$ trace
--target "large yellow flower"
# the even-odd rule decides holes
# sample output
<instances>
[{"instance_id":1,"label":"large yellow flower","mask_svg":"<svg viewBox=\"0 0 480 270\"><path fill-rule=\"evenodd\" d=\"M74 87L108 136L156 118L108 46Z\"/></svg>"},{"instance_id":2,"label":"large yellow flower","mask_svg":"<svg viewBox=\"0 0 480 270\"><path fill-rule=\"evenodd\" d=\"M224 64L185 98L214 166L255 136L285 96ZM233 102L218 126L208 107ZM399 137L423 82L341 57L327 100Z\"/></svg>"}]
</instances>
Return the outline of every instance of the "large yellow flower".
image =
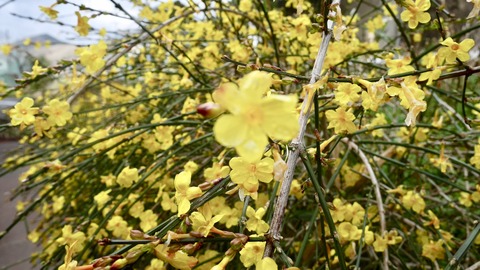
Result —
<instances>
[{"instance_id":1,"label":"large yellow flower","mask_svg":"<svg viewBox=\"0 0 480 270\"><path fill-rule=\"evenodd\" d=\"M259 160L263 153L269 137L280 140L289 140L295 137L299 128L295 109L297 102L297 97L292 95L288 96L278 95L273 94L265 96L266 92L269 90L273 80L266 72L254 71L247 75L239 81L239 85L228 83L223 84L214 92L213 96L216 102L230 112L230 114L221 115L215 124L214 129L215 138L221 144L228 147L235 147L239 155L250 161Z\"/></svg>"}]
</instances>

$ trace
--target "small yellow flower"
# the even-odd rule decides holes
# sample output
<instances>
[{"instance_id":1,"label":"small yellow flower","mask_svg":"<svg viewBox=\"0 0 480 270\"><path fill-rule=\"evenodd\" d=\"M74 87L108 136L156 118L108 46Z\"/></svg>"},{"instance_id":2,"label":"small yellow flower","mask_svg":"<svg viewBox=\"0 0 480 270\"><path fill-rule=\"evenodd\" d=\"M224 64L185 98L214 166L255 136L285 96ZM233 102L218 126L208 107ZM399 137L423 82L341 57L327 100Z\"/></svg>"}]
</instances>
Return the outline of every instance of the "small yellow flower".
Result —
<instances>
[{"instance_id":1,"label":"small yellow flower","mask_svg":"<svg viewBox=\"0 0 480 270\"><path fill-rule=\"evenodd\" d=\"M158 217L151 209L147 209L149 210L144 211L139 217L141 221L140 224L140 228L145 232L153 228L158 225L157 219L158 221Z\"/></svg>"},{"instance_id":2,"label":"small yellow flower","mask_svg":"<svg viewBox=\"0 0 480 270\"><path fill-rule=\"evenodd\" d=\"M175 197L178 207L178 211L177 215L180 216L186 213L190 210L190 200L201 196L203 191L198 187L190 187L191 179L191 173L187 171L183 171L175 176L174 184L176 190Z\"/></svg>"},{"instance_id":3,"label":"small yellow flower","mask_svg":"<svg viewBox=\"0 0 480 270\"><path fill-rule=\"evenodd\" d=\"M262 235L269 230L269 224L262 220L262 219L266 212L266 208L260 207L256 212L252 207L248 206L247 210L246 215L248 219L246 223L246 228L250 231L255 231L258 235Z\"/></svg>"},{"instance_id":4,"label":"small yellow flower","mask_svg":"<svg viewBox=\"0 0 480 270\"><path fill-rule=\"evenodd\" d=\"M278 267L276 263L273 259L269 257L266 257L264 258L255 264L255 269L258 270L265 270L278 269Z\"/></svg>"},{"instance_id":5,"label":"small yellow flower","mask_svg":"<svg viewBox=\"0 0 480 270\"><path fill-rule=\"evenodd\" d=\"M406 7L407 9L401 13L401 17L402 21L408 21L409 28L413 29L417 27L418 23L425 23L429 22L431 18L428 12L426 12L430 7L430 0L416 0L414 3L413 0L405 0Z\"/></svg>"},{"instance_id":6,"label":"small yellow flower","mask_svg":"<svg viewBox=\"0 0 480 270\"><path fill-rule=\"evenodd\" d=\"M240 260L246 268L250 267L258 262L262 259L265 247L265 242L247 242L240 252Z\"/></svg>"},{"instance_id":7,"label":"small yellow flower","mask_svg":"<svg viewBox=\"0 0 480 270\"><path fill-rule=\"evenodd\" d=\"M273 178L274 160L270 158L264 158L264 159L252 162L247 161L245 158L239 157L235 157L230 160L229 164L232 169L230 176L233 182L237 184L240 188L240 196L242 199L244 195L249 195L256 198L259 185L259 181L266 183L270 183Z\"/></svg>"},{"instance_id":8,"label":"small yellow flower","mask_svg":"<svg viewBox=\"0 0 480 270\"><path fill-rule=\"evenodd\" d=\"M0 49L4 55L9 55L11 52L13 47L11 46L13 45L8 44L4 44L0 46Z\"/></svg>"},{"instance_id":9,"label":"small yellow flower","mask_svg":"<svg viewBox=\"0 0 480 270\"><path fill-rule=\"evenodd\" d=\"M71 246L74 252L77 252L83 249L84 243L86 241L86 237L84 233L79 231L73 233L73 230L71 225L65 225L62 229L62 236L55 241L63 246L65 244ZM75 242L74 248L72 247Z\"/></svg>"},{"instance_id":10,"label":"small yellow flower","mask_svg":"<svg viewBox=\"0 0 480 270\"><path fill-rule=\"evenodd\" d=\"M340 83L335 92L335 102L341 106L345 106L350 105L356 102L360 99L360 95L357 93L361 92L361 88L358 85L349 83Z\"/></svg>"},{"instance_id":11,"label":"small yellow flower","mask_svg":"<svg viewBox=\"0 0 480 270\"><path fill-rule=\"evenodd\" d=\"M409 191L402 197L401 201L405 208L410 209L417 213L422 213L425 208L425 202L421 196L417 193L413 191Z\"/></svg>"},{"instance_id":12,"label":"small yellow flower","mask_svg":"<svg viewBox=\"0 0 480 270\"><path fill-rule=\"evenodd\" d=\"M32 67L32 71L27 74L29 74L31 79L33 79L37 77L39 75L48 71L48 69L47 68L43 68L39 65L39 61L37 59Z\"/></svg>"},{"instance_id":13,"label":"small yellow flower","mask_svg":"<svg viewBox=\"0 0 480 270\"><path fill-rule=\"evenodd\" d=\"M70 111L70 106L68 102L64 101L59 101L58 99L54 99L50 101L49 101L48 105L44 106L41 110L49 116L47 120L51 125L64 126L67 122L67 121L71 119L73 114Z\"/></svg>"},{"instance_id":14,"label":"small yellow flower","mask_svg":"<svg viewBox=\"0 0 480 270\"><path fill-rule=\"evenodd\" d=\"M447 64L455 64L457 58L463 62L468 61L470 58L468 51L475 45L474 39L465 39L460 43L454 42L452 38L449 37L440 43L446 47L439 48L438 55L443 59L445 59Z\"/></svg>"},{"instance_id":15,"label":"small yellow flower","mask_svg":"<svg viewBox=\"0 0 480 270\"><path fill-rule=\"evenodd\" d=\"M52 5L51 7L39 6L40 10L48 16L49 16L50 19L53 20L57 19L58 13L58 11L54 10Z\"/></svg>"},{"instance_id":16,"label":"small yellow flower","mask_svg":"<svg viewBox=\"0 0 480 270\"><path fill-rule=\"evenodd\" d=\"M358 130L357 129L357 128L353 122L355 120L355 116L352 112L348 111L346 111L344 107L340 107L335 110L336 111L330 110L328 110L325 114L329 123L329 124L327 128L333 128L335 129L335 133L339 134L340 133L352 133Z\"/></svg>"},{"instance_id":17,"label":"small yellow flower","mask_svg":"<svg viewBox=\"0 0 480 270\"><path fill-rule=\"evenodd\" d=\"M37 114L39 110L38 107L32 107L34 103L33 99L28 97L21 99L21 102L17 103L14 107L15 108L9 110L9 115L11 118L11 124L14 126L21 125L29 125L34 123L35 121L35 114Z\"/></svg>"},{"instance_id":18,"label":"small yellow flower","mask_svg":"<svg viewBox=\"0 0 480 270\"><path fill-rule=\"evenodd\" d=\"M219 222L223 217L223 215L217 215L213 216L212 211L212 210L209 204L208 203L200 207L198 211L192 213L189 218L192 222L192 229L197 232L201 234L205 237L207 237L211 229L214 227L215 223Z\"/></svg>"},{"instance_id":19,"label":"small yellow flower","mask_svg":"<svg viewBox=\"0 0 480 270\"><path fill-rule=\"evenodd\" d=\"M439 239L441 240L439 240L435 242L431 241L427 243L422 246L422 256L427 258L431 260L431 261L435 261L438 259L444 259L445 255L445 250L443 246L443 240Z\"/></svg>"},{"instance_id":20,"label":"small yellow flower","mask_svg":"<svg viewBox=\"0 0 480 270\"><path fill-rule=\"evenodd\" d=\"M89 32L90 28L90 26L88 23L89 18L85 16L81 16L81 14L77 11L76 10L75 14L77 17L77 25L75 28L75 29L80 35L81 36L87 36Z\"/></svg>"},{"instance_id":21,"label":"small yellow flower","mask_svg":"<svg viewBox=\"0 0 480 270\"><path fill-rule=\"evenodd\" d=\"M130 187L133 183L138 181L139 176L138 175L138 170L135 168L131 168L128 166L123 169L122 170L118 176L116 182L121 186L126 188Z\"/></svg>"},{"instance_id":22,"label":"small yellow flower","mask_svg":"<svg viewBox=\"0 0 480 270\"><path fill-rule=\"evenodd\" d=\"M447 169L452 170L453 170L453 166L451 162L450 163L449 158L444 155L444 144L442 144L441 147L440 154L438 158L430 158L430 162L436 167L440 169L442 173L446 173L447 171Z\"/></svg>"}]
</instances>

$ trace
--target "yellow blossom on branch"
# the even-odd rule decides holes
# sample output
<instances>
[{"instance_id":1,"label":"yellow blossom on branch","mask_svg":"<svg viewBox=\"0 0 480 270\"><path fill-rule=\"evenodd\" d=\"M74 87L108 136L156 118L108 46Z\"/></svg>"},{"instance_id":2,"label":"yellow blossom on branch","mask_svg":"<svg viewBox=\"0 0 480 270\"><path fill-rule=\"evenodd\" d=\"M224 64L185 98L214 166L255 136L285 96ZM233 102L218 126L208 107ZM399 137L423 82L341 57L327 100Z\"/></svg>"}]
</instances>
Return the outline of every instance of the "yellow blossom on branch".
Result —
<instances>
[{"instance_id":1,"label":"yellow blossom on branch","mask_svg":"<svg viewBox=\"0 0 480 270\"><path fill-rule=\"evenodd\" d=\"M259 181L266 183L268 183L273 180L274 160L270 158L266 158L252 162L250 162L244 158L240 157L235 157L230 160L229 164L232 169L230 176L233 182L237 184L240 188L240 194L242 199L243 195L249 195L256 199L257 195L257 191L259 187Z\"/></svg>"},{"instance_id":2,"label":"yellow blossom on branch","mask_svg":"<svg viewBox=\"0 0 480 270\"><path fill-rule=\"evenodd\" d=\"M60 101L57 99L52 99L48 104L42 108L42 111L48 115L49 116L47 120L51 125L64 126L68 120L72 119L72 114L70 111L70 106L68 102L64 101Z\"/></svg>"},{"instance_id":3,"label":"yellow blossom on branch","mask_svg":"<svg viewBox=\"0 0 480 270\"><path fill-rule=\"evenodd\" d=\"M85 16L81 16L81 14L77 11L76 10L75 14L77 17L77 25L75 28L75 29L80 35L81 36L87 36L89 32L90 28L90 25L88 24L89 18Z\"/></svg>"},{"instance_id":4,"label":"yellow blossom on branch","mask_svg":"<svg viewBox=\"0 0 480 270\"><path fill-rule=\"evenodd\" d=\"M250 267L258 262L262 259L265 247L265 242L247 242L240 252L240 260L246 268Z\"/></svg>"},{"instance_id":5,"label":"yellow blossom on branch","mask_svg":"<svg viewBox=\"0 0 480 270\"><path fill-rule=\"evenodd\" d=\"M38 107L32 107L34 103L33 99L28 97L24 98L20 101L20 102L15 105L13 109L10 109L9 114L11 118L11 124L14 126L21 125L29 125L34 123L35 121L35 116L39 111Z\"/></svg>"},{"instance_id":6,"label":"yellow blossom on branch","mask_svg":"<svg viewBox=\"0 0 480 270\"><path fill-rule=\"evenodd\" d=\"M219 222L223 217L223 215L222 214L213 216L212 210L209 204L208 203L200 207L198 211L193 212L189 217L192 222L192 229L196 232L198 232L205 237L207 237L210 232L210 230L214 227L215 223Z\"/></svg>"},{"instance_id":7,"label":"yellow blossom on branch","mask_svg":"<svg viewBox=\"0 0 480 270\"><path fill-rule=\"evenodd\" d=\"M80 63L86 67L86 72L90 74L94 73L105 65L105 61L103 59L106 53L107 45L102 39L98 44L93 44L87 47L83 48L79 48L74 51L80 58Z\"/></svg>"},{"instance_id":8,"label":"yellow blossom on branch","mask_svg":"<svg viewBox=\"0 0 480 270\"><path fill-rule=\"evenodd\" d=\"M335 110L336 111L330 110L328 110L325 114L329 123L329 124L327 128L333 128L335 129L335 133L339 134L340 133L352 133L358 130L357 129L357 128L353 122L355 120L355 116L352 112L348 111L346 111L344 107L340 107Z\"/></svg>"},{"instance_id":9,"label":"yellow blossom on branch","mask_svg":"<svg viewBox=\"0 0 480 270\"><path fill-rule=\"evenodd\" d=\"M246 223L246 228L251 231L255 231L258 235L262 235L269 230L269 224L262 220L263 217L266 213L266 209L262 207L260 207L256 212L252 207L248 206L247 210L246 215L248 219Z\"/></svg>"},{"instance_id":10,"label":"yellow blossom on branch","mask_svg":"<svg viewBox=\"0 0 480 270\"><path fill-rule=\"evenodd\" d=\"M48 69L47 68L43 68L39 65L39 61L37 60L36 60L32 68L32 71L27 74L29 74L31 79L37 78L36 77L39 75L48 71Z\"/></svg>"},{"instance_id":11,"label":"yellow blossom on branch","mask_svg":"<svg viewBox=\"0 0 480 270\"><path fill-rule=\"evenodd\" d=\"M138 181L138 169L134 168L131 168L128 166L121 171L117 178L116 182L121 186L126 188L130 187L133 183Z\"/></svg>"},{"instance_id":12,"label":"yellow blossom on branch","mask_svg":"<svg viewBox=\"0 0 480 270\"><path fill-rule=\"evenodd\" d=\"M437 242L430 241L422 246L422 256L434 261L438 259L444 259L445 255L445 250L443 246L443 240L439 239L441 240L435 241Z\"/></svg>"},{"instance_id":13,"label":"yellow blossom on branch","mask_svg":"<svg viewBox=\"0 0 480 270\"><path fill-rule=\"evenodd\" d=\"M58 13L58 11L54 10L53 7L55 4L49 7L41 6L39 6L40 10L44 13L52 20L53 20L57 19Z\"/></svg>"},{"instance_id":14,"label":"yellow blossom on branch","mask_svg":"<svg viewBox=\"0 0 480 270\"><path fill-rule=\"evenodd\" d=\"M280 140L291 140L297 133L299 128L295 109L297 102L297 98L293 95L287 96L272 94L265 96L272 84L273 80L270 75L264 72L256 71L250 73L240 80L238 86L232 83L226 83L221 85L213 94L214 100L231 113L220 116L214 127L214 134L217 141L221 144L228 147L235 147L239 155L249 161L254 161L260 159L268 142L268 137Z\"/></svg>"},{"instance_id":15,"label":"yellow blossom on branch","mask_svg":"<svg viewBox=\"0 0 480 270\"><path fill-rule=\"evenodd\" d=\"M190 187L191 177L191 173L187 171L183 171L175 176L174 184L176 190L175 197L178 207L178 211L177 215L180 216L186 213L190 210L190 200L201 196L203 191L198 187Z\"/></svg>"},{"instance_id":16,"label":"yellow blossom on branch","mask_svg":"<svg viewBox=\"0 0 480 270\"><path fill-rule=\"evenodd\" d=\"M416 0L414 3L413 0L405 0L404 2L407 9L401 13L401 17L402 21L408 21L409 28L414 29L418 26L418 23L425 23L429 22L431 18L429 13L427 12L430 7L430 0Z\"/></svg>"},{"instance_id":17,"label":"yellow blossom on branch","mask_svg":"<svg viewBox=\"0 0 480 270\"><path fill-rule=\"evenodd\" d=\"M466 39L459 43L456 42L450 37L439 43L447 47L439 48L438 54L440 58L445 59L447 64L455 64L457 58L463 62L470 60L469 50L475 45L474 39Z\"/></svg>"},{"instance_id":18,"label":"yellow blossom on branch","mask_svg":"<svg viewBox=\"0 0 480 270\"><path fill-rule=\"evenodd\" d=\"M424 211L425 207L425 202L421 196L417 193L413 191L408 191L402 198L401 200L403 205L408 209L412 209L413 211L417 213L421 213Z\"/></svg>"}]
</instances>

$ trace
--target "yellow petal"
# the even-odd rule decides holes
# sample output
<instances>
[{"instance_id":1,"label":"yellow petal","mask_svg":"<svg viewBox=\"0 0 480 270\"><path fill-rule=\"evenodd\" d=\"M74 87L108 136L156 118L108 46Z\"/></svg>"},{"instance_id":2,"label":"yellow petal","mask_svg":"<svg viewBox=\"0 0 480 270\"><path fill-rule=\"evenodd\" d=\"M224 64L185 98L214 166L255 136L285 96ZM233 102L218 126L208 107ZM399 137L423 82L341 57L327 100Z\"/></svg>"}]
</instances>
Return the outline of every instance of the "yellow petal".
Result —
<instances>
[{"instance_id":1,"label":"yellow petal","mask_svg":"<svg viewBox=\"0 0 480 270\"><path fill-rule=\"evenodd\" d=\"M215 139L221 144L228 147L234 147L239 145L243 143L245 139L247 132L247 127L240 117L232 115L222 115L217 121L214 126L214 131Z\"/></svg>"},{"instance_id":2,"label":"yellow petal","mask_svg":"<svg viewBox=\"0 0 480 270\"><path fill-rule=\"evenodd\" d=\"M246 138L240 145L236 147L237 152L240 156L244 158L249 162L254 162L260 159L264 153L265 147L268 143L267 137L260 128L250 128L247 133Z\"/></svg>"},{"instance_id":3,"label":"yellow petal","mask_svg":"<svg viewBox=\"0 0 480 270\"><path fill-rule=\"evenodd\" d=\"M182 172L176 175L175 178L174 182L175 188L177 191L181 191L185 192L188 188L190 184L191 180L191 173L187 171L182 171Z\"/></svg>"},{"instance_id":4,"label":"yellow petal","mask_svg":"<svg viewBox=\"0 0 480 270\"><path fill-rule=\"evenodd\" d=\"M254 99L260 99L270 88L272 84L273 80L271 76L268 73L260 71L253 71L244 77L239 81L240 91L244 92L249 98Z\"/></svg>"}]
</instances>

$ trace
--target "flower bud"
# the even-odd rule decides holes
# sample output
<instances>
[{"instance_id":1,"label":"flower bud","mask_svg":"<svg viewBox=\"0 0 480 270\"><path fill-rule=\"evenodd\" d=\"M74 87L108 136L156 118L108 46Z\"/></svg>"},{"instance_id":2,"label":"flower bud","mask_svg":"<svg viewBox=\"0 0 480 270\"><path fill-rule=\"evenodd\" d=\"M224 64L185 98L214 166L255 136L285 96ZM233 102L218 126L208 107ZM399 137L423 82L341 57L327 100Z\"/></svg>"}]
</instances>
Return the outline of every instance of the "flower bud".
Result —
<instances>
[{"instance_id":1,"label":"flower bud","mask_svg":"<svg viewBox=\"0 0 480 270\"><path fill-rule=\"evenodd\" d=\"M204 117L207 118L213 118L219 115L224 112L224 109L218 104L211 102L206 102L208 103L204 103L197 106L197 113L198 113Z\"/></svg>"}]
</instances>

